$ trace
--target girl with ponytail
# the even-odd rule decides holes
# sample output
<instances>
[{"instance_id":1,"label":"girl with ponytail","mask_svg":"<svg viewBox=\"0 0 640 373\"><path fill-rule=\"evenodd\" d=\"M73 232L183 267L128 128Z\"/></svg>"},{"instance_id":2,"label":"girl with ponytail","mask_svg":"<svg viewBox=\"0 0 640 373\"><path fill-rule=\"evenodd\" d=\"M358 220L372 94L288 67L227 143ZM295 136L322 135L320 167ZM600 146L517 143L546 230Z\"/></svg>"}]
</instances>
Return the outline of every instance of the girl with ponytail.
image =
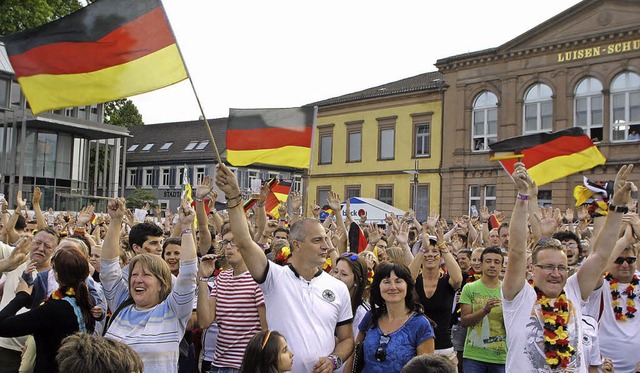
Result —
<instances>
[{"instance_id":1,"label":"girl with ponytail","mask_svg":"<svg viewBox=\"0 0 640 373\"><path fill-rule=\"evenodd\" d=\"M57 371L55 356L63 338L79 331L92 333L95 325L91 312L94 302L90 295L85 281L89 274L89 268L86 256L79 250L75 248L62 248L55 253L52 258L52 269L59 288L40 305L26 312L15 315L19 310L31 304L31 294L33 286L29 285L21 278L16 290L16 296L5 308L0 311L0 337L15 337L33 334L36 344L37 352L34 373L43 372Z\"/></svg>"}]
</instances>

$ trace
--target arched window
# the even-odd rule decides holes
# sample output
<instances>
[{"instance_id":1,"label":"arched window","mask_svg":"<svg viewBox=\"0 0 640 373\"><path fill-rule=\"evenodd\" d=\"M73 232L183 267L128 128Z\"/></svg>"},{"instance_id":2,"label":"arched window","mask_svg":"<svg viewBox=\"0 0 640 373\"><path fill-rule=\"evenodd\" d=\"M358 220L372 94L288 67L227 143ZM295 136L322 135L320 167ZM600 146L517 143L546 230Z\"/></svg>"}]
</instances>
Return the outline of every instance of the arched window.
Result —
<instances>
[{"instance_id":1,"label":"arched window","mask_svg":"<svg viewBox=\"0 0 640 373\"><path fill-rule=\"evenodd\" d=\"M632 72L624 72L615 77L611 86L611 141L640 140L640 75Z\"/></svg>"},{"instance_id":2,"label":"arched window","mask_svg":"<svg viewBox=\"0 0 640 373\"><path fill-rule=\"evenodd\" d=\"M535 133L552 130L553 114L553 110L552 91L550 87L540 83L533 86L526 92L525 96L523 113L524 133L527 134Z\"/></svg>"},{"instance_id":3,"label":"arched window","mask_svg":"<svg viewBox=\"0 0 640 373\"><path fill-rule=\"evenodd\" d=\"M591 77L586 77L579 82L575 89L574 110L574 126L583 128L586 134L595 142L603 140L603 96L602 91L603 87L601 82L595 78Z\"/></svg>"},{"instance_id":4,"label":"arched window","mask_svg":"<svg viewBox=\"0 0 640 373\"><path fill-rule=\"evenodd\" d=\"M471 147L472 151L484 151L489 149L488 146L497 141L497 98L495 94L485 91L478 95L475 100L473 105L472 120L472 140Z\"/></svg>"}]
</instances>

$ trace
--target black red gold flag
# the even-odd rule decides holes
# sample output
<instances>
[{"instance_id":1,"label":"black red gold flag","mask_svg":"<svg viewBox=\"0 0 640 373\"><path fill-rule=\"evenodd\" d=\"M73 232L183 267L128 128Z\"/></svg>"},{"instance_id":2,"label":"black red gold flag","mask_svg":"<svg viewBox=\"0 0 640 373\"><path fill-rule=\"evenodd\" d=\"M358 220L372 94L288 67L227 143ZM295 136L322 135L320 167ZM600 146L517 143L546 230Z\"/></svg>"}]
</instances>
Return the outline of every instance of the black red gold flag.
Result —
<instances>
[{"instance_id":1,"label":"black red gold flag","mask_svg":"<svg viewBox=\"0 0 640 373\"><path fill-rule=\"evenodd\" d=\"M100 103L144 93L176 83L187 78L187 73L168 20L160 0L99 0L73 13L43 26L6 36L4 40L6 49L17 78L34 114L49 110Z\"/></svg>"}]
</instances>

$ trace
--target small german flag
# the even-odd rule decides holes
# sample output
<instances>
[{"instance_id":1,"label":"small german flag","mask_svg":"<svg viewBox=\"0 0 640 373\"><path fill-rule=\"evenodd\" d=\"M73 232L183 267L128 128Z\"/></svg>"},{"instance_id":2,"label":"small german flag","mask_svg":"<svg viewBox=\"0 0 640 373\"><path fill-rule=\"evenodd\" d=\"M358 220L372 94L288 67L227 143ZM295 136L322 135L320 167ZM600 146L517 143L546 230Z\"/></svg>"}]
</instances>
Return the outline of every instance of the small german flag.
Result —
<instances>
[{"instance_id":1,"label":"small german flag","mask_svg":"<svg viewBox=\"0 0 640 373\"><path fill-rule=\"evenodd\" d=\"M539 186L581 171L605 164L606 159L580 127L574 127L551 133L540 133L512 138L489 145L491 150L490 159L499 161L510 176L514 170L514 164L519 161L524 163L532 180Z\"/></svg>"},{"instance_id":2,"label":"small german flag","mask_svg":"<svg viewBox=\"0 0 640 373\"><path fill-rule=\"evenodd\" d=\"M267 214L275 218L279 218L279 213L278 209L281 203L285 203L288 199L288 197L291 187L291 183L273 178L266 182L271 190L265 202L265 207ZM243 203L243 207L246 212L257 203L258 198L251 198Z\"/></svg>"},{"instance_id":3,"label":"small german flag","mask_svg":"<svg viewBox=\"0 0 640 373\"><path fill-rule=\"evenodd\" d=\"M308 168L310 161L312 136L315 117L315 107L299 107L297 108L271 109L230 109L226 135L227 161L234 166L245 166L256 163L297 168Z\"/></svg>"},{"instance_id":4,"label":"small german flag","mask_svg":"<svg viewBox=\"0 0 640 373\"><path fill-rule=\"evenodd\" d=\"M9 59L24 93L34 114L48 110L106 102L155 90L178 82L187 78L187 73L163 7L160 0L99 0L67 16L42 26L6 36L4 40Z\"/></svg>"}]
</instances>

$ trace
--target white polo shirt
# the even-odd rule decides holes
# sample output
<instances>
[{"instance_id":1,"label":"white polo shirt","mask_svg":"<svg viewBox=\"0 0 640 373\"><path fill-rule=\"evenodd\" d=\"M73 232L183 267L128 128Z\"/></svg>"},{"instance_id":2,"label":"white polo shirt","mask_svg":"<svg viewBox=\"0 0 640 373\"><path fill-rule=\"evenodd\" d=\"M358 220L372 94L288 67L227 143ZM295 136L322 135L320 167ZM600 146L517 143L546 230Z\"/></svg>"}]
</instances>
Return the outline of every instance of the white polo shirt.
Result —
<instances>
[{"instance_id":1,"label":"white polo shirt","mask_svg":"<svg viewBox=\"0 0 640 373\"><path fill-rule=\"evenodd\" d=\"M292 372L309 372L320 357L325 357L331 354L335 347L335 330L337 326L352 323L352 313L349 293L345 284L320 269L316 275L310 282L297 274L292 265L282 267L268 260L266 280L259 285L265 297L267 322L270 329L278 331L283 334L296 356Z\"/></svg>"}]
</instances>

